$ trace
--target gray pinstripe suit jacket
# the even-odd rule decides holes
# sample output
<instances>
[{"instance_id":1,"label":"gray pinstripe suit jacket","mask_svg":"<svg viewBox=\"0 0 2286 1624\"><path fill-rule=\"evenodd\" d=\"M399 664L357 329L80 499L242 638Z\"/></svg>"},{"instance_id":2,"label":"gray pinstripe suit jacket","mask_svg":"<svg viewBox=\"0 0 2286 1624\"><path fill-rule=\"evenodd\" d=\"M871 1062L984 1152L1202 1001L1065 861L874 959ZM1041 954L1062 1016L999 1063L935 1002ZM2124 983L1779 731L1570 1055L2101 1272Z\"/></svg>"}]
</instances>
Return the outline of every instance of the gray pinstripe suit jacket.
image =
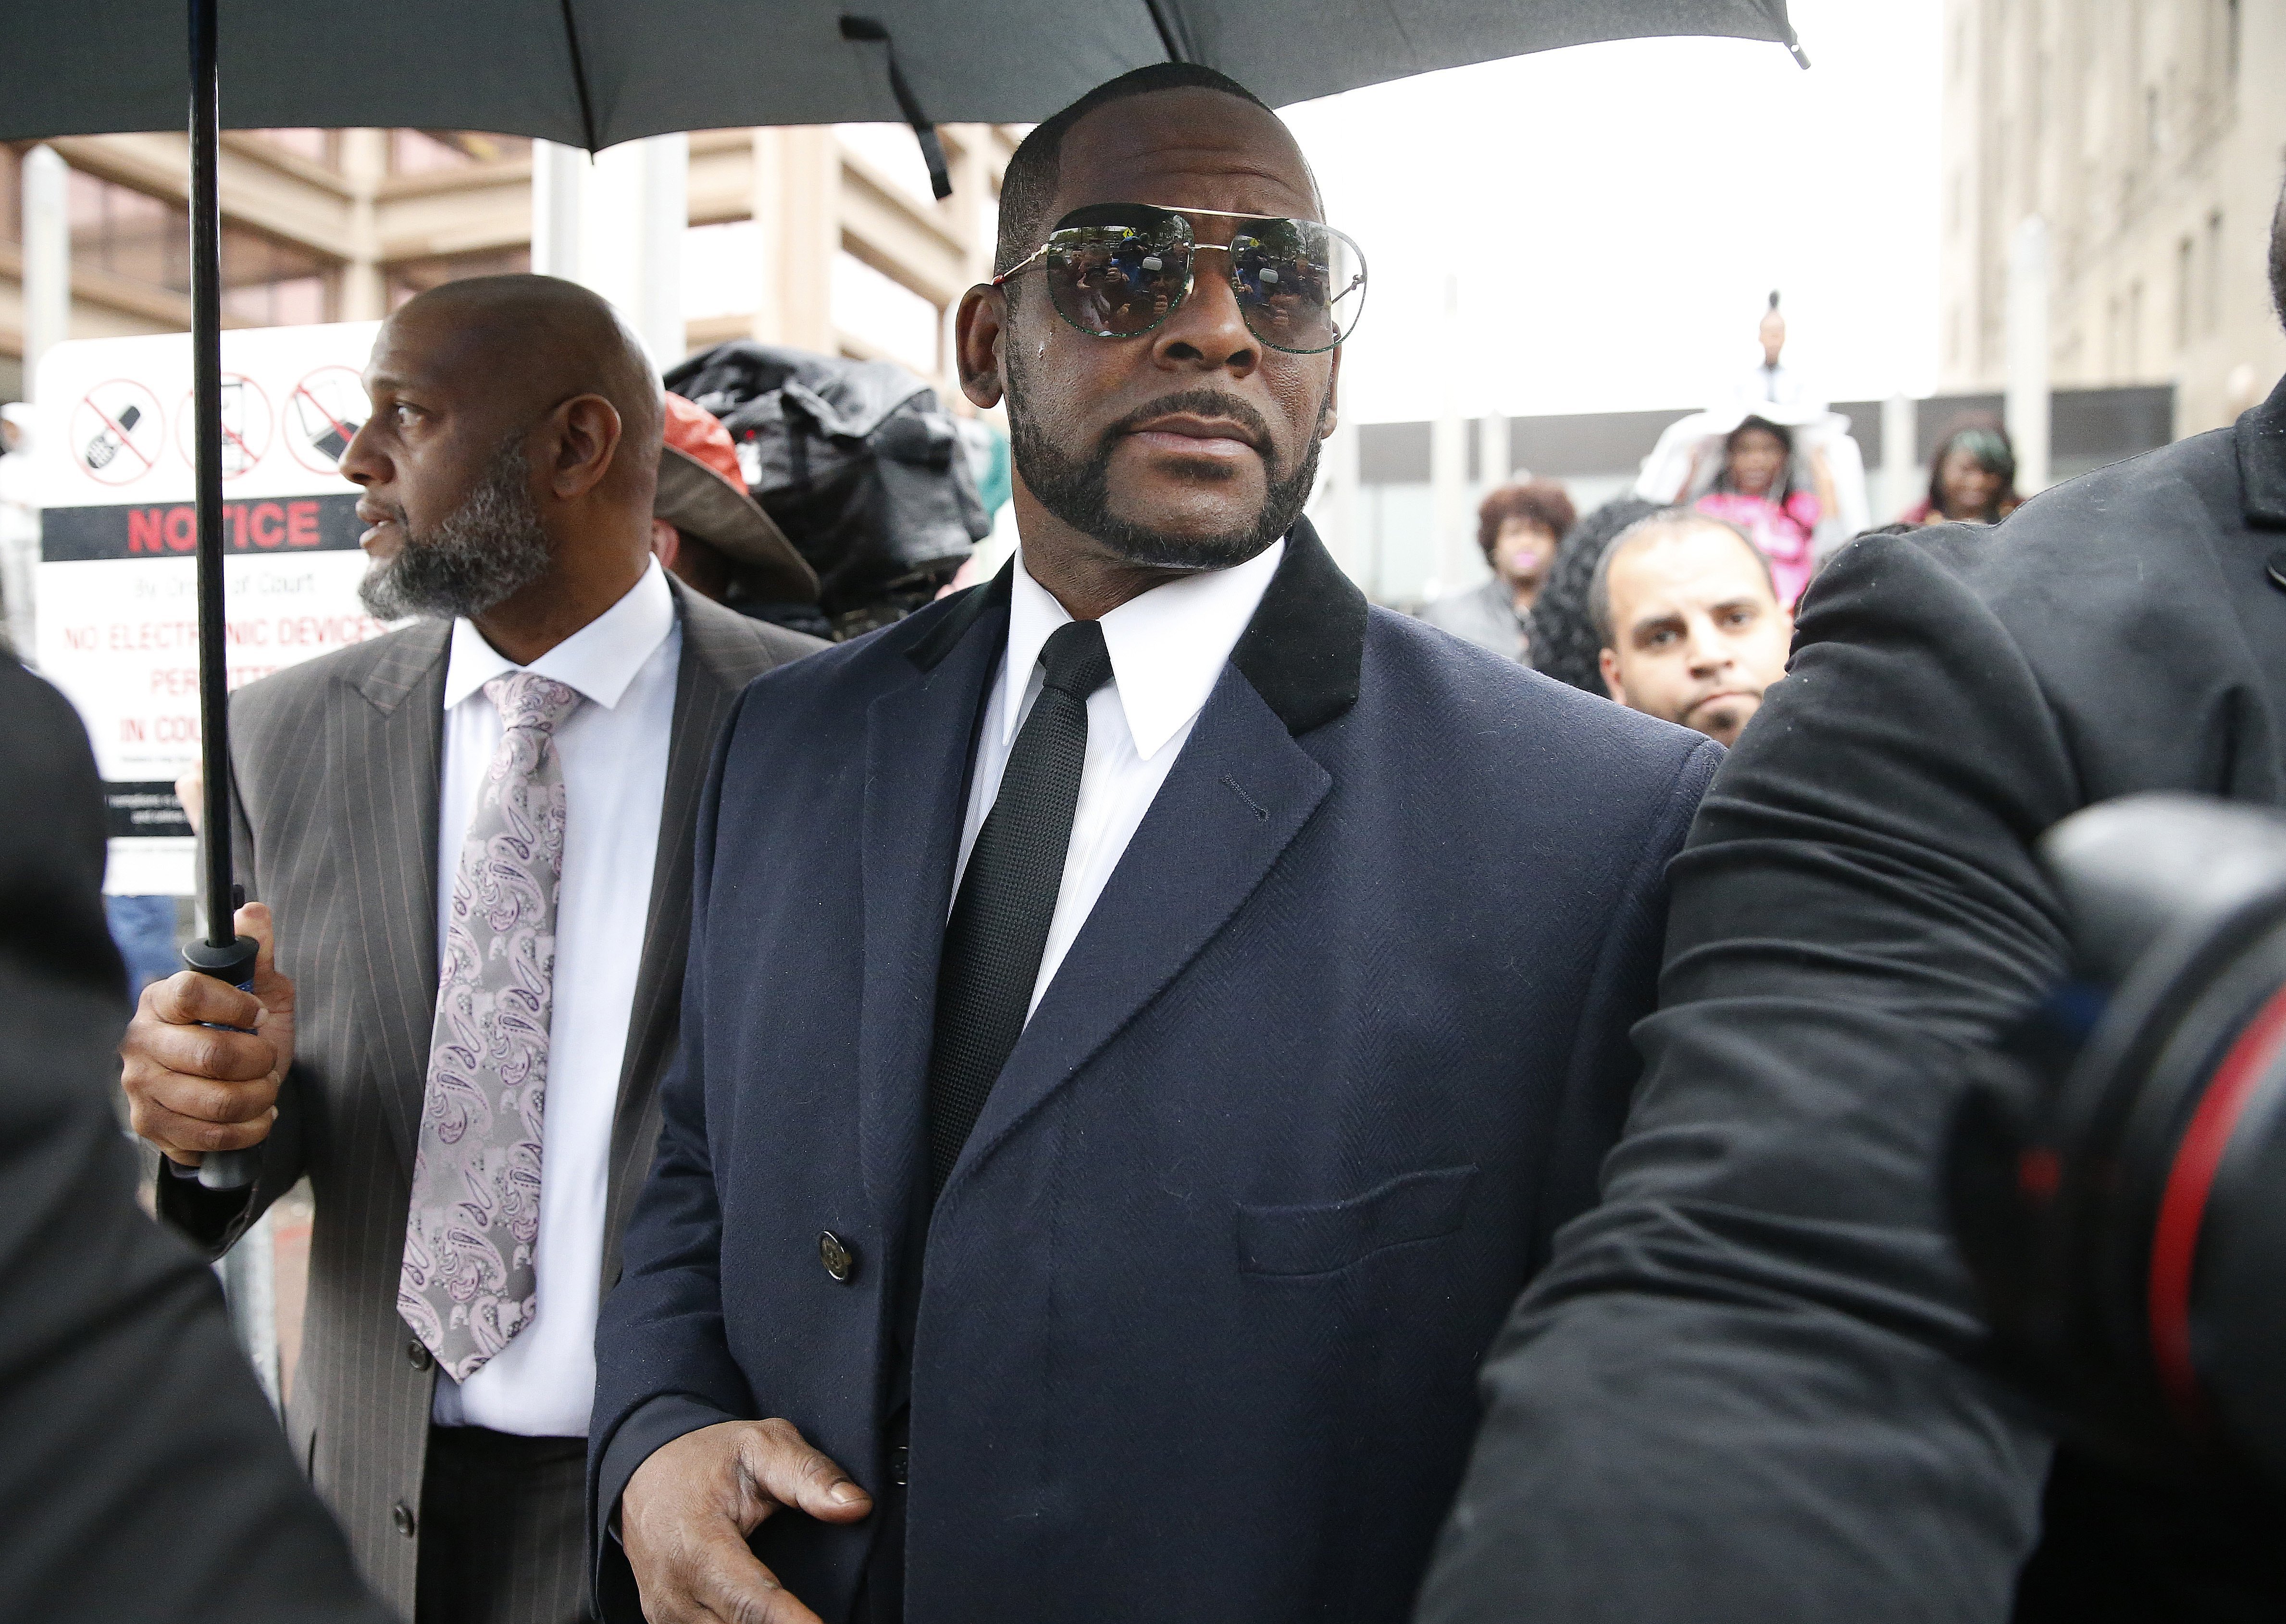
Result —
<instances>
[{"instance_id":1,"label":"gray pinstripe suit jacket","mask_svg":"<svg viewBox=\"0 0 2286 1624\"><path fill-rule=\"evenodd\" d=\"M427 622L276 674L233 696L236 873L276 915L280 963L298 987L296 1056L250 1197L218 1199L185 1180L159 1177L161 1210L217 1253L303 1175L311 1179L316 1205L303 1349L287 1424L296 1453L343 1525L367 1581L406 1618L413 1613L418 1537L400 1532L397 1507L418 1510L434 1378L394 1308L437 987L437 847L448 623ZM693 819L719 725L749 679L824 645L725 610L672 582L683 633L659 843L612 1134L603 1283L616 1280L626 1211L647 1170L659 1127L655 1087L674 1052L689 927Z\"/></svg>"}]
</instances>

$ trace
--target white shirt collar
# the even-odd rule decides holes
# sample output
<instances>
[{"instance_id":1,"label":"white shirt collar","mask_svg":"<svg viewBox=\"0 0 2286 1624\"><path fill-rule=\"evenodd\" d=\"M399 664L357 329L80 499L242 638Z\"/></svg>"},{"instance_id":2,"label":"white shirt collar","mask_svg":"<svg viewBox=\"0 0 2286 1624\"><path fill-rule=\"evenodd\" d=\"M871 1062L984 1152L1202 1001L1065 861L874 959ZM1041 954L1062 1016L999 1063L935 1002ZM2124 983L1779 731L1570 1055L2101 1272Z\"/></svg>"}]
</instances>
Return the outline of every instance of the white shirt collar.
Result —
<instances>
[{"instance_id":1,"label":"white shirt collar","mask_svg":"<svg viewBox=\"0 0 2286 1624\"><path fill-rule=\"evenodd\" d=\"M1252 559L1231 568L1197 572L1148 590L1103 616L1100 622L1113 668L1115 689L1138 756L1148 761L1200 711L1275 573L1285 547L1281 539ZM1013 576L1008 642L1003 679L1009 686L1001 712L1002 747L1008 747L1017 730L1022 699L1047 636L1072 619L1058 600L1029 574L1020 546Z\"/></svg>"},{"instance_id":2,"label":"white shirt collar","mask_svg":"<svg viewBox=\"0 0 2286 1624\"><path fill-rule=\"evenodd\" d=\"M640 669L675 626L674 600L656 557L635 585L611 607L524 669L561 682L605 709L614 709ZM443 703L448 711L479 690L486 681L520 668L492 647L469 620L461 617L453 623Z\"/></svg>"}]
</instances>

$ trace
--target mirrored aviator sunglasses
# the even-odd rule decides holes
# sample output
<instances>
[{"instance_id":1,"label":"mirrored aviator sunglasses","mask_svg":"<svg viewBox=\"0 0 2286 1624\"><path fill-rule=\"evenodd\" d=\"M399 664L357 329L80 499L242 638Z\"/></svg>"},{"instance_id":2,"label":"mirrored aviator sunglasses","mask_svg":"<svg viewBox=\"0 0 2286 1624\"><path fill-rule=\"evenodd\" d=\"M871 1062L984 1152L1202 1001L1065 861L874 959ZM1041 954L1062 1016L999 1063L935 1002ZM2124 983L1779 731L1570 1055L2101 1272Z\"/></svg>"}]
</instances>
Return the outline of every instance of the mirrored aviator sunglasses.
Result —
<instances>
[{"instance_id":1,"label":"mirrored aviator sunglasses","mask_svg":"<svg viewBox=\"0 0 2286 1624\"><path fill-rule=\"evenodd\" d=\"M1066 215L1042 247L993 281L996 287L1036 266L1043 271L1054 308L1076 330L1103 338L1140 337L1163 323L1192 289L1195 256L1209 249L1227 255L1229 284L1248 329L1266 346L1289 353L1310 354L1332 350L1352 334L1364 304L1368 273L1361 251L1345 234L1317 222L1142 204L1099 204ZM1200 241L1192 215L1227 228L1226 241Z\"/></svg>"}]
</instances>

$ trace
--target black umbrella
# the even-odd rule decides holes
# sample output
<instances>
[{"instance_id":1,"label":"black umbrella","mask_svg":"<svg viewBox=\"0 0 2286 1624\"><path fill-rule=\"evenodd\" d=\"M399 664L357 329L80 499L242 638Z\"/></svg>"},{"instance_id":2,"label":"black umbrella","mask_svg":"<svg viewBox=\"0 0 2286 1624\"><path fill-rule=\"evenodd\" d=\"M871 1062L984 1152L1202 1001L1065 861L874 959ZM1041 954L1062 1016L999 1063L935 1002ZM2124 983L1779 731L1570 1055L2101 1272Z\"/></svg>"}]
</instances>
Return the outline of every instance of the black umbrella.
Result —
<instances>
[{"instance_id":1,"label":"black umbrella","mask_svg":"<svg viewBox=\"0 0 2286 1624\"><path fill-rule=\"evenodd\" d=\"M275 0L189 0L186 35L181 0L88 0L78 5L15 4L0 12L0 139L170 127L188 84L201 704L205 796L207 933L184 952L190 966L242 987L251 980L254 944L234 934L225 674L217 153L219 128L396 126L487 129L597 150L633 138L686 129L902 119L919 136L940 196L950 189L931 121L1036 122L1119 73L1160 60L1194 61L1221 69L1278 106L1436 69L1595 41L1687 34L1783 43L1806 67L1782 0L1256 0L1242 5L1189 0L859 0L863 14L805 0L397 0L386 6L343 8ZM235 1188L251 1180L250 1154L209 1155L201 1182ZM217 76L217 10L228 5L232 72L225 97Z\"/></svg>"}]
</instances>

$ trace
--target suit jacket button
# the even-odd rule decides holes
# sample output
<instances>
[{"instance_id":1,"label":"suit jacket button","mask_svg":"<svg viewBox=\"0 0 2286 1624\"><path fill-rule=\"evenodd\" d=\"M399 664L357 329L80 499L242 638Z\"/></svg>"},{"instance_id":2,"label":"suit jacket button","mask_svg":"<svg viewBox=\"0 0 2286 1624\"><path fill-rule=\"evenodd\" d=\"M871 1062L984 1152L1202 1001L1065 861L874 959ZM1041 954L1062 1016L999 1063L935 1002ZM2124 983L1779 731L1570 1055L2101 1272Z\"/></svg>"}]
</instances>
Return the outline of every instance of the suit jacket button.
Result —
<instances>
[{"instance_id":1,"label":"suit jacket button","mask_svg":"<svg viewBox=\"0 0 2286 1624\"><path fill-rule=\"evenodd\" d=\"M856 1260L855 1252L831 1230L821 1231L819 1238L819 1255L824 1266L830 1277L838 1282L847 1282L855 1272Z\"/></svg>"},{"instance_id":2,"label":"suit jacket button","mask_svg":"<svg viewBox=\"0 0 2286 1624\"><path fill-rule=\"evenodd\" d=\"M408 1361L416 1371L426 1372L432 1367L434 1360L430 1352L418 1338L408 1342L405 1352Z\"/></svg>"},{"instance_id":3,"label":"suit jacket button","mask_svg":"<svg viewBox=\"0 0 2286 1624\"><path fill-rule=\"evenodd\" d=\"M391 1513L392 1520L398 1531L404 1536L412 1537L416 1532L416 1518L413 1510L401 1499L394 1503Z\"/></svg>"}]
</instances>

